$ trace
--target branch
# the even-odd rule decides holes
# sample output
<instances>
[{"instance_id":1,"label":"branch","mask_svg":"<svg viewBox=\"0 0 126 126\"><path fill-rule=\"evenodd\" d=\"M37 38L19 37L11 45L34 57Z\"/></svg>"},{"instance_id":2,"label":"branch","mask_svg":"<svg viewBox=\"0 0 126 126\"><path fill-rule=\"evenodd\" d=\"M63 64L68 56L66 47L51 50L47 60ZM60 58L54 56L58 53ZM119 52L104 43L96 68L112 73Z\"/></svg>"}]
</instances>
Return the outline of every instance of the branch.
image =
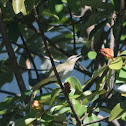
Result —
<instances>
[{"instance_id":1,"label":"branch","mask_svg":"<svg viewBox=\"0 0 126 126\"><path fill-rule=\"evenodd\" d=\"M115 44L115 56L119 55L118 54L119 46L121 34L123 26L124 19L125 15L125 0L120 0L120 5L121 3L120 7L119 18L118 16L119 20L119 23L116 37Z\"/></svg>"},{"instance_id":2,"label":"branch","mask_svg":"<svg viewBox=\"0 0 126 126\"><path fill-rule=\"evenodd\" d=\"M100 122L104 120L109 118L109 115L101 119L94 121L92 121L88 123L83 124L83 126L89 125L95 123Z\"/></svg>"},{"instance_id":3,"label":"branch","mask_svg":"<svg viewBox=\"0 0 126 126\"><path fill-rule=\"evenodd\" d=\"M62 122L53 120L54 123L66 124L75 125L73 123L67 122Z\"/></svg>"},{"instance_id":4,"label":"branch","mask_svg":"<svg viewBox=\"0 0 126 126\"><path fill-rule=\"evenodd\" d=\"M20 94L18 94L11 92L3 90L0 90L0 93L3 93L15 96L19 96L18 97L22 95Z\"/></svg>"},{"instance_id":5,"label":"branch","mask_svg":"<svg viewBox=\"0 0 126 126\"><path fill-rule=\"evenodd\" d=\"M8 55L10 59L11 63L10 63L12 71L14 72L18 85L18 86L20 90L22 94L26 89L23 79L20 73L20 69L19 69L15 54L12 47L11 43L6 32L6 30L2 17L2 12L0 7L0 31L3 39L3 43L4 43L8 53Z\"/></svg>"},{"instance_id":6,"label":"branch","mask_svg":"<svg viewBox=\"0 0 126 126\"><path fill-rule=\"evenodd\" d=\"M98 107L95 107L93 108L81 118L81 121L85 119L89 114L97 108Z\"/></svg>"},{"instance_id":7,"label":"branch","mask_svg":"<svg viewBox=\"0 0 126 126\"><path fill-rule=\"evenodd\" d=\"M45 48L50 58L50 60L52 64L54 72L56 76L58 82L61 88L64 93L65 97L66 97L70 107L74 115L76 120L78 123L79 124L81 124L81 122L76 112L75 111L73 106L70 100L66 91L65 91L63 86L61 80L57 71L54 63L52 54L50 52L47 42L46 38L44 34L42 25L39 20L38 14L35 5L33 9L33 10L36 21L40 30L41 36L44 42Z\"/></svg>"}]
</instances>

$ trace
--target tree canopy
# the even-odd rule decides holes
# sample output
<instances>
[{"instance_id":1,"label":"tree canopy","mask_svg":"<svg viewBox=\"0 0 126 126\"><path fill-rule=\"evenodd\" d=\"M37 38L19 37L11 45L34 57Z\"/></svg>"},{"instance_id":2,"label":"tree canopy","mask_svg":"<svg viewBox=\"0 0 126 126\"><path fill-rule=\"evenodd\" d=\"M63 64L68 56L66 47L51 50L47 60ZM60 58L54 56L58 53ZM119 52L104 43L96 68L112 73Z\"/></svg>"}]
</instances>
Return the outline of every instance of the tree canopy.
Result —
<instances>
[{"instance_id":1,"label":"tree canopy","mask_svg":"<svg viewBox=\"0 0 126 126\"><path fill-rule=\"evenodd\" d=\"M21 126L64 126L69 125L84 126L88 125L93 126L101 126L105 121L105 125L125 125L126 117L126 99L125 101L126 93L126 49L125 44L126 46L126 4L125 0L0 0L0 56L1 54L0 63L0 93L7 94L8 96L0 102L0 126L6 126L10 125ZM60 77L56 69L56 65L62 63L69 57L81 53L82 57L75 65L76 72L75 76L70 76L61 82ZM46 78L50 69L54 70L57 81L58 82L51 85L45 86L35 92L34 97L31 88L41 80ZM13 93L15 89L7 91L2 88L8 83L11 88L12 81L16 79L16 84L20 90L20 94ZM28 85L27 84L26 79L22 74L27 73ZM83 76L80 81L76 76L76 75ZM41 63L38 67L38 59Z\"/></svg>"}]
</instances>

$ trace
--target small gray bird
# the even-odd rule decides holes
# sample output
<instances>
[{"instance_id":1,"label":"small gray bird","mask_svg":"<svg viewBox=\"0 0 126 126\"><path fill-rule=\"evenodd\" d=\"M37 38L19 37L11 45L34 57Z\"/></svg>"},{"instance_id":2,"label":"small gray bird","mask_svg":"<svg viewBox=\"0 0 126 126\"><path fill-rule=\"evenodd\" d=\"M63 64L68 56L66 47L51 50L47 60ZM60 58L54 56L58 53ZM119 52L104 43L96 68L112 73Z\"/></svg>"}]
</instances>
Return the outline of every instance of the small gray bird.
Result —
<instances>
[{"instance_id":1,"label":"small gray bird","mask_svg":"<svg viewBox=\"0 0 126 126\"><path fill-rule=\"evenodd\" d=\"M56 68L57 71L59 75L61 80L65 78L70 75L74 68L74 66L77 60L83 56L79 56L80 54L77 55L74 55L69 57L66 61L65 63L59 64ZM57 79L55 75L54 70L52 70L48 77L44 79L39 82L34 86L33 86L32 90L35 91L39 88L49 84L53 83L57 81Z\"/></svg>"}]
</instances>

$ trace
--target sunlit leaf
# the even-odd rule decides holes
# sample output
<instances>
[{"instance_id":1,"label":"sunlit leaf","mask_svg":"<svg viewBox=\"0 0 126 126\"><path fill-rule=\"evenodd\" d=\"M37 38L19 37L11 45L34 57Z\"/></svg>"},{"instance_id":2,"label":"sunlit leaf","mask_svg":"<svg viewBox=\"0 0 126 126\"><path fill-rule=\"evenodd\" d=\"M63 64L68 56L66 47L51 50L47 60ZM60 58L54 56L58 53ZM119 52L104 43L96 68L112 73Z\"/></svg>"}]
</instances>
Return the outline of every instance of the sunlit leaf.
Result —
<instances>
[{"instance_id":1,"label":"sunlit leaf","mask_svg":"<svg viewBox=\"0 0 126 126\"><path fill-rule=\"evenodd\" d=\"M34 121L35 120L37 119L35 118L27 118L29 119L25 119L25 124L28 125Z\"/></svg>"},{"instance_id":2,"label":"sunlit leaf","mask_svg":"<svg viewBox=\"0 0 126 126\"><path fill-rule=\"evenodd\" d=\"M23 3L21 11L24 15L28 15L27 14L24 2Z\"/></svg>"},{"instance_id":3,"label":"sunlit leaf","mask_svg":"<svg viewBox=\"0 0 126 126\"><path fill-rule=\"evenodd\" d=\"M78 103L77 101L75 105L74 103L74 108L78 116L81 117L87 110L87 108L78 101ZM78 110L78 108L79 108L79 109Z\"/></svg>"},{"instance_id":4,"label":"sunlit leaf","mask_svg":"<svg viewBox=\"0 0 126 126\"><path fill-rule=\"evenodd\" d=\"M65 80L65 82L69 82L72 88L75 89L76 92L82 92L81 84L77 78L73 76L70 77Z\"/></svg>"},{"instance_id":5,"label":"sunlit leaf","mask_svg":"<svg viewBox=\"0 0 126 126\"><path fill-rule=\"evenodd\" d=\"M53 107L50 109L50 111L51 113L56 110L58 110L62 108L64 106L62 105L57 105Z\"/></svg>"},{"instance_id":6,"label":"sunlit leaf","mask_svg":"<svg viewBox=\"0 0 126 126\"><path fill-rule=\"evenodd\" d=\"M87 83L83 83L85 84L81 87L83 88L89 83L93 80L103 72L108 69L108 66L103 66L105 67L102 67L99 69L95 71L94 72L92 78L87 81L85 82Z\"/></svg>"},{"instance_id":7,"label":"sunlit leaf","mask_svg":"<svg viewBox=\"0 0 126 126\"><path fill-rule=\"evenodd\" d=\"M62 0L62 2L67 3L67 0Z\"/></svg>"},{"instance_id":8,"label":"sunlit leaf","mask_svg":"<svg viewBox=\"0 0 126 126\"><path fill-rule=\"evenodd\" d=\"M117 73L116 78L116 83L126 83L126 78L125 80L126 74L126 67L122 67L124 68L121 68L119 72Z\"/></svg>"},{"instance_id":9,"label":"sunlit leaf","mask_svg":"<svg viewBox=\"0 0 126 126\"><path fill-rule=\"evenodd\" d=\"M126 111L122 116L122 120L126 121Z\"/></svg>"},{"instance_id":10,"label":"sunlit leaf","mask_svg":"<svg viewBox=\"0 0 126 126\"><path fill-rule=\"evenodd\" d=\"M70 107L65 107L61 108L58 112L60 114L68 113L72 110L71 109Z\"/></svg>"},{"instance_id":11,"label":"sunlit leaf","mask_svg":"<svg viewBox=\"0 0 126 126\"><path fill-rule=\"evenodd\" d=\"M55 7L56 12L58 12L62 11L63 7L63 4L56 4Z\"/></svg>"},{"instance_id":12,"label":"sunlit leaf","mask_svg":"<svg viewBox=\"0 0 126 126\"><path fill-rule=\"evenodd\" d=\"M95 59L97 55L98 54L94 51L90 51L89 53L88 51L88 57L91 59Z\"/></svg>"},{"instance_id":13,"label":"sunlit leaf","mask_svg":"<svg viewBox=\"0 0 126 126\"><path fill-rule=\"evenodd\" d=\"M85 118L83 122L84 124L89 122L99 120L97 116L93 113L90 114ZM95 123L89 125L91 126L100 126L99 122Z\"/></svg>"},{"instance_id":14,"label":"sunlit leaf","mask_svg":"<svg viewBox=\"0 0 126 126\"><path fill-rule=\"evenodd\" d=\"M106 90L103 89L103 90L95 92L85 97L82 104L84 104L82 105L89 103L87 102L92 102L96 100L98 98L99 98L100 95L106 93Z\"/></svg>"},{"instance_id":15,"label":"sunlit leaf","mask_svg":"<svg viewBox=\"0 0 126 126\"><path fill-rule=\"evenodd\" d=\"M54 89L51 95L52 95L49 106L50 109L57 95L61 92L61 88L57 88L55 89Z\"/></svg>"},{"instance_id":16,"label":"sunlit leaf","mask_svg":"<svg viewBox=\"0 0 126 126\"><path fill-rule=\"evenodd\" d=\"M121 118L123 113L126 112L126 101L124 101L122 102L117 104L112 110L110 114L109 121L113 121L112 120Z\"/></svg>"},{"instance_id":17,"label":"sunlit leaf","mask_svg":"<svg viewBox=\"0 0 126 126\"><path fill-rule=\"evenodd\" d=\"M16 13L14 14L19 14L17 13L21 12L22 8L24 4L24 1L26 0L13 0L12 3L14 12Z\"/></svg>"},{"instance_id":18,"label":"sunlit leaf","mask_svg":"<svg viewBox=\"0 0 126 126\"><path fill-rule=\"evenodd\" d=\"M124 51L120 53L120 57L122 55L126 55L126 50L124 50Z\"/></svg>"},{"instance_id":19,"label":"sunlit leaf","mask_svg":"<svg viewBox=\"0 0 126 126\"><path fill-rule=\"evenodd\" d=\"M118 70L122 68L122 66L123 62L121 57L116 57L115 60L112 60L109 65L109 68L114 70Z\"/></svg>"}]
</instances>

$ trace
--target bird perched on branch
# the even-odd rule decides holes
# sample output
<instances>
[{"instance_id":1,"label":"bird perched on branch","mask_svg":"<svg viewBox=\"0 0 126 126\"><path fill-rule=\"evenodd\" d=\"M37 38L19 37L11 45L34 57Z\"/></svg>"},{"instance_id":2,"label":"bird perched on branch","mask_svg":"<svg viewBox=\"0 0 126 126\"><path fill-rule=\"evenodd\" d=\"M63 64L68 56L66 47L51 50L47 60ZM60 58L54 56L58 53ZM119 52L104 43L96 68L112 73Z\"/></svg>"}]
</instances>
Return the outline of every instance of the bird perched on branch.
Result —
<instances>
[{"instance_id":1,"label":"bird perched on branch","mask_svg":"<svg viewBox=\"0 0 126 126\"><path fill-rule=\"evenodd\" d=\"M83 56L79 56L80 54L76 55L74 55L69 57L66 61L66 62L63 63L58 65L56 68L57 71L59 75L61 80L65 78L70 75L74 68L74 66L77 60ZM35 91L41 87L42 87L49 84L53 83L57 81L57 78L56 78L54 70L52 70L48 77L44 79L43 79L34 86L33 86L32 90Z\"/></svg>"}]
</instances>

